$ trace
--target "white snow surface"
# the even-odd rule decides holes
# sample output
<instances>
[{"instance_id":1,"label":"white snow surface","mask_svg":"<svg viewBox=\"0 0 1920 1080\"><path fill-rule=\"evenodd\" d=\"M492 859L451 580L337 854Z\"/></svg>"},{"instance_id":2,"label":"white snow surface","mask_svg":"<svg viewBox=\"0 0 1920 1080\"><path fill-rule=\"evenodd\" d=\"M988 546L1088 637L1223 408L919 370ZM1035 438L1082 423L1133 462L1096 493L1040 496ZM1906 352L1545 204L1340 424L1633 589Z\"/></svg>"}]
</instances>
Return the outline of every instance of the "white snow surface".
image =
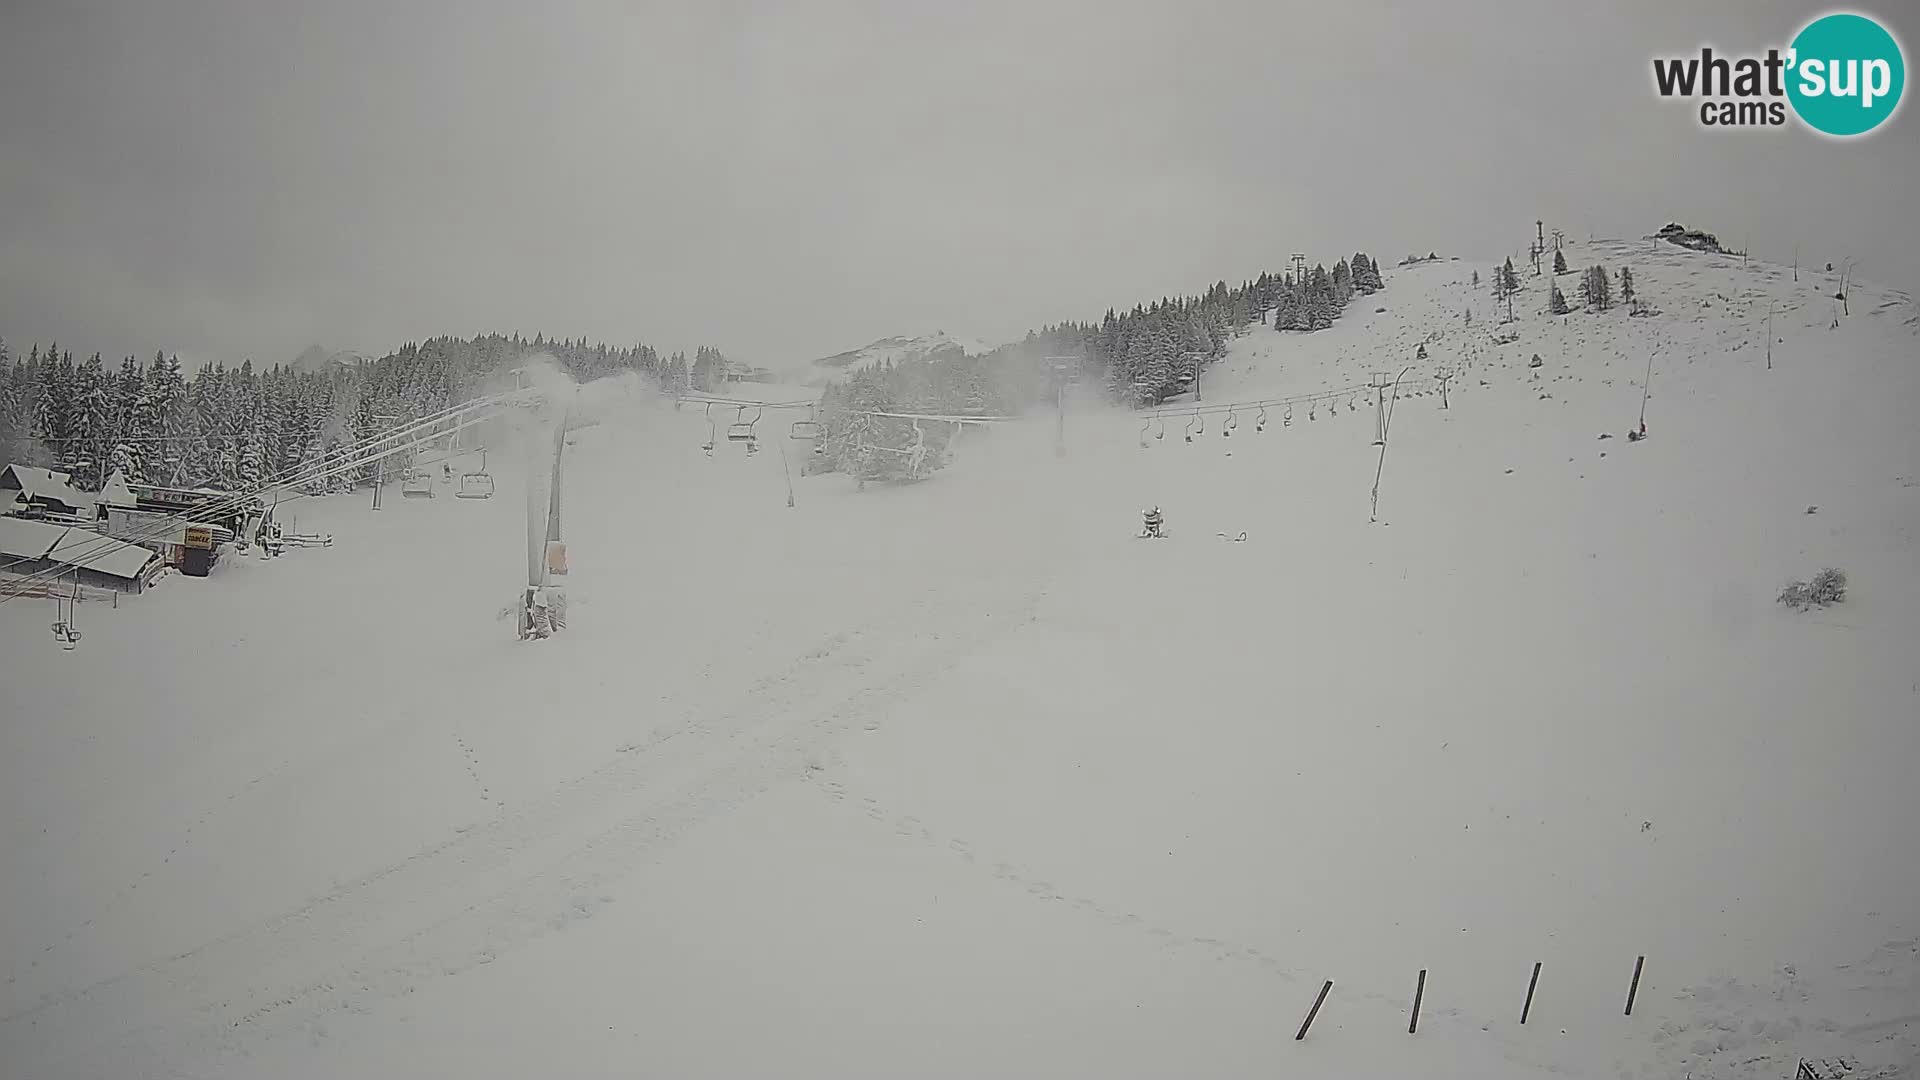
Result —
<instances>
[{"instance_id":1,"label":"white snow surface","mask_svg":"<svg viewBox=\"0 0 1920 1080\"><path fill-rule=\"evenodd\" d=\"M701 455L701 414L638 400L574 435L568 458L569 629L554 641L518 643L506 618L525 564L523 470L497 446L493 500L313 498L282 511L336 541L80 609L81 648L59 651L44 600L0 605L0 1075L11 1077L1535 1077L1790 1077L1799 1057L1851 1057L1866 1075L1911 1076L1920 1040L1920 675L1920 463L1915 303L1866 284L1835 331L1826 275L1633 242L1574 246L1569 263L1628 264L1659 316L1545 315L1545 280L1524 277L1516 342L1503 346L1467 261L1389 271L1386 289L1316 336L1250 330L1206 384L1209 403L1342 386L1413 361L1459 369L1448 394L1400 401L1372 524L1373 422L1364 404L1183 441L1179 422L1141 448L1139 414L1093 409L1068 417L1068 456L1054 458L1052 421L968 433L955 464L923 484L856 491L844 476L798 477L807 444L781 438L798 499L788 509L781 453ZM1830 564L1850 575L1846 603L1798 615L1773 602L1782 584ZM1647 442L1627 443L1655 347ZM1142 507L1159 505L1171 538L1134 540ZM1335 984L1304 1042L1293 1035L1325 979ZM1419 1033L1405 1030L1418 970L1429 971ZM1544 964L1529 1023L1517 1023L1533 963ZM1622 1006L1639 955L1647 958L1632 1017ZM1764 362L1768 305L1776 303L1773 371Z\"/></svg>"}]
</instances>

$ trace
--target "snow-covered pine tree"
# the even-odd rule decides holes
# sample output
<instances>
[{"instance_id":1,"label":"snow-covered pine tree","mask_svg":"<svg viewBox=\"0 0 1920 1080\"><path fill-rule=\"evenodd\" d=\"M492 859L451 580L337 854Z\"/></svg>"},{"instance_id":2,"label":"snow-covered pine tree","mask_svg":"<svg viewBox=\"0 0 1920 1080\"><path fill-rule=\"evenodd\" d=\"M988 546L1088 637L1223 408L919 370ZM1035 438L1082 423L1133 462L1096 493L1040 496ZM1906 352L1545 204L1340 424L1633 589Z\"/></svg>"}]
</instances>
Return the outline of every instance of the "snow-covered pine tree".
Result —
<instances>
[{"instance_id":1,"label":"snow-covered pine tree","mask_svg":"<svg viewBox=\"0 0 1920 1080\"><path fill-rule=\"evenodd\" d=\"M72 481L84 490L97 490L104 480L106 461L115 440L114 403L113 385L99 353L95 353L75 373L75 404L76 428L72 433L73 440L66 445L76 472Z\"/></svg>"},{"instance_id":2,"label":"snow-covered pine tree","mask_svg":"<svg viewBox=\"0 0 1920 1080\"><path fill-rule=\"evenodd\" d=\"M1375 292L1384 288L1384 282L1381 272L1379 262L1370 256L1365 256L1366 269L1364 277L1364 283L1368 292Z\"/></svg>"},{"instance_id":3,"label":"snow-covered pine tree","mask_svg":"<svg viewBox=\"0 0 1920 1080\"><path fill-rule=\"evenodd\" d=\"M1555 248L1553 262L1553 274L1558 275L1568 273L1569 269L1562 251Z\"/></svg>"},{"instance_id":4,"label":"snow-covered pine tree","mask_svg":"<svg viewBox=\"0 0 1920 1080\"><path fill-rule=\"evenodd\" d=\"M1339 312L1335 302L1332 280L1324 265L1316 264L1309 281L1307 293L1307 311L1308 329L1314 331L1329 328Z\"/></svg>"},{"instance_id":5,"label":"snow-covered pine tree","mask_svg":"<svg viewBox=\"0 0 1920 1080\"><path fill-rule=\"evenodd\" d=\"M356 402L349 428L353 453L367 450L377 437L377 426L370 392L363 389ZM376 464L369 463L362 465L354 471L354 484L373 482L376 475Z\"/></svg>"},{"instance_id":6,"label":"snow-covered pine tree","mask_svg":"<svg viewBox=\"0 0 1920 1080\"><path fill-rule=\"evenodd\" d=\"M1609 274L1603 266L1596 265L1586 270L1584 288L1589 311L1596 313L1608 310L1612 305Z\"/></svg>"},{"instance_id":7,"label":"snow-covered pine tree","mask_svg":"<svg viewBox=\"0 0 1920 1080\"><path fill-rule=\"evenodd\" d=\"M106 473L109 477L117 471L130 482L140 482L138 471L138 460L133 444L124 441L115 444L108 457Z\"/></svg>"},{"instance_id":8,"label":"snow-covered pine tree","mask_svg":"<svg viewBox=\"0 0 1920 1080\"><path fill-rule=\"evenodd\" d=\"M1630 268L1623 265L1620 271L1620 300L1632 307L1637 307L1637 300L1634 283Z\"/></svg>"},{"instance_id":9,"label":"snow-covered pine tree","mask_svg":"<svg viewBox=\"0 0 1920 1080\"><path fill-rule=\"evenodd\" d=\"M1549 311L1555 315L1564 315L1570 313L1567 302L1556 282L1551 286Z\"/></svg>"}]
</instances>

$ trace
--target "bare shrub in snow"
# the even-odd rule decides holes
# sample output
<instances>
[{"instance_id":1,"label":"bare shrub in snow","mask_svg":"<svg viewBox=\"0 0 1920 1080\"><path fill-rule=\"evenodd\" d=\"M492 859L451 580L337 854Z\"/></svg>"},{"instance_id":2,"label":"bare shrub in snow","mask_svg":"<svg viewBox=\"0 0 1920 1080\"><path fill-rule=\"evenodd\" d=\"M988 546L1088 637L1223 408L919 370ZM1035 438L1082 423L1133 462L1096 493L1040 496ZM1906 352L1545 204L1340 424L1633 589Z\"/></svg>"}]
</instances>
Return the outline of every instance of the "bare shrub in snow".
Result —
<instances>
[{"instance_id":1,"label":"bare shrub in snow","mask_svg":"<svg viewBox=\"0 0 1920 1080\"><path fill-rule=\"evenodd\" d=\"M1817 573L1811 582L1797 581L1790 582L1777 597L1777 601L1796 611L1803 611L1813 607L1821 607L1844 602L1847 585L1846 574L1841 570L1829 567Z\"/></svg>"}]
</instances>

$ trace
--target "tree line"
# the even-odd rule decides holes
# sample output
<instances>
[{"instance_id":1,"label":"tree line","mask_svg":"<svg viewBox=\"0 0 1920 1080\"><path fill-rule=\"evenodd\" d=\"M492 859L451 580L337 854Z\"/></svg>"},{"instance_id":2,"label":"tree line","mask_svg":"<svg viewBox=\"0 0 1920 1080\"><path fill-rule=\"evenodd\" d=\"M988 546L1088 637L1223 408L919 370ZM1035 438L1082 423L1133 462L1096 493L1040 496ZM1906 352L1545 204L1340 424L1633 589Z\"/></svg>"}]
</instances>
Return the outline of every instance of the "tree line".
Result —
<instances>
[{"instance_id":1,"label":"tree line","mask_svg":"<svg viewBox=\"0 0 1920 1080\"><path fill-rule=\"evenodd\" d=\"M6 461L70 471L77 487L95 491L116 469L136 483L239 490L352 453L382 433L472 398L506 372L544 354L578 382L634 370L663 386L689 386L695 378L684 354L663 355L649 346L616 347L588 342L490 334L467 339L444 337L406 345L384 357L351 363L330 361L317 371L280 365L258 372L250 360L232 368L216 363L189 374L175 356L158 353L145 365L128 356L110 369L98 353L81 362L54 344L17 356L0 340L0 453ZM370 468L321 483L321 490L345 490L373 476ZM703 347L704 376L715 375L724 358Z\"/></svg>"}]
</instances>

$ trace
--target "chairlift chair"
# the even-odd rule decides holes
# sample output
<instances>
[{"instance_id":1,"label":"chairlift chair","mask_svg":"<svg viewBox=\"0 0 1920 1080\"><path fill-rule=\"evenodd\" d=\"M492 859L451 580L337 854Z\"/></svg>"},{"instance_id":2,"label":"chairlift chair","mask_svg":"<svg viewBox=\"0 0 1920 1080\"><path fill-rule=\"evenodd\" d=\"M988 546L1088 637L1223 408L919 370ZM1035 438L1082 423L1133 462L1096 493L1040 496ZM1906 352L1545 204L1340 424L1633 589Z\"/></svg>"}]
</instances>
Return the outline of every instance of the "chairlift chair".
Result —
<instances>
[{"instance_id":1,"label":"chairlift chair","mask_svg":"<svg viewBox=\"0 0 1920 1080\"><path fill-rule=\"evenodd\" d=\"M1259 407L1258 415L1256 419L1256 433L1263 432L1267 422L1267 410L1264 404Z\"/></svg>"},{"instance_id":2,"label":"chairlift chair","mask_svg":"<svg viewBox=\"0 0 1920 1080\"><path fill-rule=\"evenodd\" d=\"M1230 408L1224 421L1221 428L1223 437L1230 437L1233 432L1237 427L1237 414Z\"/></svg>"},{"instance_id":3,"label":"chairlift chair","mask_svg":"<svg viewBox=\"0 0 1920 1080\"><path fill-rule=\"evenodd\" d=\"M727 440L735 442L752 442L755 438L755 432L754 428L759 418L758 410L753 421L744 420L744 406L736 406L736 419L729 427L726 433Z\"/></svg>"},{"instance_id":4,"label":"chairlift chair","mask_svg":"<svg viewBox=\"0 0 1920 1080\"><path fill-rule=\"evenodd\" d=\"M486 450L482 448L482 463L477 471L461 475L456 497L463 499L487 499L493 496L495 488L494 481L486 469Z\"/></svg>"},{"instance_id":5,"label":"chairlift chair","mask_svg":"<svg viewBox=\"0 0 1920 1080\"><path fill-rule=\"evenodd\" d=\"M764 410L763 407L756 407L756 414L752 421L744 421L744 406L736 406L736 420L728 428L726 436L729 441L743 443L749 456L758 451L757 437L755 426Z\"/></svg>"},{"instance_id":6,"label":"chairlift chair","mask_svg":"<svg viewBox=\"0 0 1920 1080\"><path fill-rule=\"evenodd\" d=\"M402 489L402 496L409 498L434 498L433 483L430 473L415 469L410 471L404 481Z\"/></svg>"},{"instance_id":7,"label":"chairlift chair","mask_svg":"<svg viewBox=\"0 0 1920 1080\"><path fill-rule=\"evenodd\" d=\"M810 408L809 419L796 422L790 427L790 439L812 442L812 453L816 455L824 455L826 451L825 442L826 434L823 426L817 419L817 408Z\"/></svg>"}]
</instances>

